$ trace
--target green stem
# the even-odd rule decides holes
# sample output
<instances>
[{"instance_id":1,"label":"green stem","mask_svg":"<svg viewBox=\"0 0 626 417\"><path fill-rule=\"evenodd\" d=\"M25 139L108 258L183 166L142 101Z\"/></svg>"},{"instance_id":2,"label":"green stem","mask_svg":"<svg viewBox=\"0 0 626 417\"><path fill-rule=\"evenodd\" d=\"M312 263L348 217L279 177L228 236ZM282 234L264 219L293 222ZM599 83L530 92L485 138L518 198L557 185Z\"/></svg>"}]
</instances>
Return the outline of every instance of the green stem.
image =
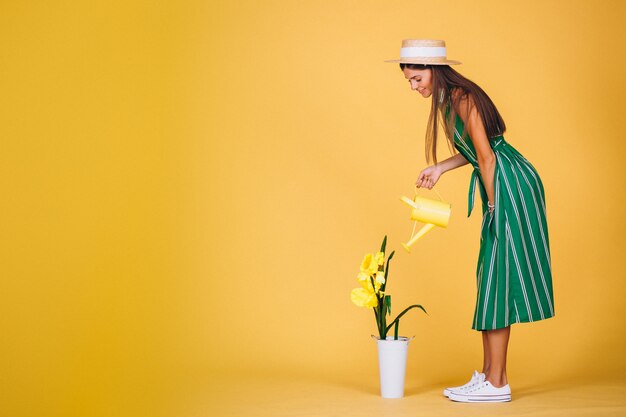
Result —
<instances>
[{"instance_id":1,"label":"green stem","mask_svg":"<svg viewBox=\"0 0 626 417\"><path fill-rule=\"evenodd\" d=\"M380 332L379 330L380 339L385 340L387 331L386 330L386 317L385 312L384 297L378 299L378 318L380 325Z\"/></svg>"},{"instance_id":2,"label":"green stem","mask_svg":"<svg viewBox=\"0 0 626 417\"><path fill-rule=\"evenodd\" d=\"M385 328L386 322L384 314L385 313L384 308L384 295L381 299L377 293L376 295L378 302L378 307L374 307L375 316L377 324L379 335L382 340L386 334ZM372 276L370 276L370 281L373 289L375 288L375 284L374 280Z\"/></svg>"},{"instance_id":3,"label":"green stem","mask_svg":"<svg viewBox=\"0 0 626 417\"><path fill-rule=\"evenodd\" d=\"M390 261L393 257L395 253L395 251L392 251L388 258L386 262L385 272L384 275L385 281L382 285L381 287L381 291L385 291L387 283L388 277L389 267Z\"/></svg>"},{"instance_id":4,"label":"green stem","mask_svg":"<svg viewBox=\"0 0 626 417\"><path fill-rule=\"evenodd\" d=\"M377 330L380 337L381 333L382 335L381 324L379 320L377 307L376 306L373 310L375 317L377 328Z\"/></svg>"}]
</instances>

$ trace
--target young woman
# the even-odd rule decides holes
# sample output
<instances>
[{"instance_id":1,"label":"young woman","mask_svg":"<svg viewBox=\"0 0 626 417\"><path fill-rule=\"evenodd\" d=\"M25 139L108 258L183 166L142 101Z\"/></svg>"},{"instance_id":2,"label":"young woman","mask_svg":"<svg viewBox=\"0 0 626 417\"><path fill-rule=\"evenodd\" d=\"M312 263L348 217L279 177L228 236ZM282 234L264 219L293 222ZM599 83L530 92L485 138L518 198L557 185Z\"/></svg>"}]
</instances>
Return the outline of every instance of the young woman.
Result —
<instances>
[{"instance_id":1,"label":"young woman","mask_svg":"<svg viewBox=\"0 0 626 417\"><path fill-rule=\"evenodd\" d=\"M478 187L482 202L482 221L477 270L477 293L472 328L482 332L483 352L483 372L474 371L471 380L463 386L444 389L444 394L451 400L465 402L499 402L512 400L506 372L507 350L511 324L537 321L554 316L554 307L544 189L536 169L503 136L506 126L494 103L480 87L449 66L461 62L446 59L445 41L437 40L411 39L402 41L400 59L385 61L400 63L400 67L413 90L432 101L426 137L426 159L435 163L421 171L416 182L417 187L433 188L443 173L470 163L473 168L470 182L468 212L468 217L473 209L475 189ZM437 144L441 134L438 129L440 116L449 148L459 152L439 163L436 157Z\"/></svg>"}]
</instances>

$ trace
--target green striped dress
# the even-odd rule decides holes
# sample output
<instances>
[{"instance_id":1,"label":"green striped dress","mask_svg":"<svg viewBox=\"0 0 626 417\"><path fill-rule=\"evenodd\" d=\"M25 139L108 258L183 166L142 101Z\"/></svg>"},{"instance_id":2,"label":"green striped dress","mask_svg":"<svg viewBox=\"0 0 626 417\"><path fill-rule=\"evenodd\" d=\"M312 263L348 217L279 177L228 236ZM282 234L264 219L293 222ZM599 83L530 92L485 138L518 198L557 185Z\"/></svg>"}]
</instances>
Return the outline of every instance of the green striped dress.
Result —
<instances>
[{"instance_id":1,"label":"green striped dress","mask_svg":"<svg viewBox=\"0 0 626 417\"><path fill-rule=\"evenodd\" d=\"M536 169L500 135L489 140L496 158L496 165L494 174L495 208L494 213L489 213L487 205L488 198L480 173L475 149L469 135L464 132L464 124L460 116L456 115L454 134L454 146L470 163L474 168L471 176L468 201L468 218L473 208L475 191L477 184L482 200L482 221L477 271L477 296L472 328L476 330L491 330L506 327L513 323L531 322L554 317L554 306L550 254L544 188ZM447 106L446 117L450 116Z\"/></svg>"}]
</instances>

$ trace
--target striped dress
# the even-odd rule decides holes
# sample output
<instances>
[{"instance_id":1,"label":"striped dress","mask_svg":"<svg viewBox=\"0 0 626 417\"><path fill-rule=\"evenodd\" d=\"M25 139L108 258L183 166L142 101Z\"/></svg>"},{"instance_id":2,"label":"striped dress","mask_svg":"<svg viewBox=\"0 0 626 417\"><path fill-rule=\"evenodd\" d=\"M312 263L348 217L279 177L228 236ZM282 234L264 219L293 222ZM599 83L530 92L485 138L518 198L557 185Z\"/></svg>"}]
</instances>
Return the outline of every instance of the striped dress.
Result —
<instances>
[{"instance_id":1,"label":"striped dress","mask_svg":"<svg viewBox=\"0 0 626 417\"><path fill-rule=\"evenodd\" d=\"M475 149L469 136L464 131L464 124L460 116L456 115L454 134L454 146L470 163L474 168L471 176L468 201L468 218L473 208L475 191L477 184L482 200L482 211L483 215L477 269L477 295L472 328L476 330L491 330L506 327L513 323L531 322L554 317L554 307L549 242L546 215L544 188L536 169L500 135L489 140L496 158L496 165L494 174L495 208L494 213L489 213L487 205L488 198L480 173ZM450 117L448 105L445 117Z\"/></svg>"}]
</instances>

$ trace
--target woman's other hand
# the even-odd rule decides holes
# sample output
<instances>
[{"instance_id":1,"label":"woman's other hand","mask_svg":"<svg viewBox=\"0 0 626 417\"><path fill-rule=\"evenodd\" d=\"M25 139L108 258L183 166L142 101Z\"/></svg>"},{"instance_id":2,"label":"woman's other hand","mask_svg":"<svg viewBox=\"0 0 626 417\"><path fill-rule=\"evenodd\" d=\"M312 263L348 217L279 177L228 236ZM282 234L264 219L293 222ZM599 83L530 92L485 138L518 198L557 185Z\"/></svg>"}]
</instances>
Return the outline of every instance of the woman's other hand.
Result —
<instances>
[{"instance_id":1,"label":"woman's other hand","mask_svg":"<svg viewBox=\"0 0 626 417\"><path fill-rule=\"evenodd\" d=\"M423 187L425 188L432 189L437 182L442 173L441 169L437 165L433 165L422 170L415 184L419 188Z\"/></svg>"}]
</instances>

